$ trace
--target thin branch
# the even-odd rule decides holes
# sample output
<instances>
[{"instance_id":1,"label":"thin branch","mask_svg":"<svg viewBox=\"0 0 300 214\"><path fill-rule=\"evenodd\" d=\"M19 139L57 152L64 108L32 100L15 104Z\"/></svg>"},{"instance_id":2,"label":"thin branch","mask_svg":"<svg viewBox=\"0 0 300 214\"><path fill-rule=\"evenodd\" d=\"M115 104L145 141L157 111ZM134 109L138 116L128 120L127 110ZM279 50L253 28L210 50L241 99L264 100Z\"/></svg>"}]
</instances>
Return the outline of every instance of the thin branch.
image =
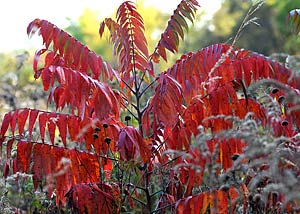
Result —
<instances>
[{"instance_id":1,"label":"thin branch","mask_svg":"<svg viewBox=\"0 0 300 214\"><path fill-rule=\"evenodd\" d=\"M139 189L145 191L147 190L143 187L131 184L132 183L128 183L127 186L133 187L135 189Z\"/></svg>"},{"instance_id":2,"label":"thin branch","mask_svg":"<svg viewBox=\"0 0 300 214\"><path fill-rule=\"evenodd\" d=\"M230 53L233 49L233 47L239 38L240 38L242 30L248 25L254 21L255 21L255 17L252 19L249 18L262 6L264 2L263 1L259 1L259 2L251 6L243 20L237 31L229 49L223 54L222 55L218 61L216 62L214 66L210 71L208 76L209 80L210 80L215 70L225 61L226 57L228 57ZM208 80L207 78L205 81L205 84Z\"/></svg>"},{"instance_id":3,"label":"thin branch","mask_svg":"<svg viewBox=\"0 0 300 214\"><path fill-rule=\"evenodd\" d=\"M134 109L138 110L138 108L134 103L130 103L130 104Z\"/></svg>"},{"instance_id":4,"label":"thin branch","mask_svg":"<svg viewBox=\"0 0 300 214\"><path fill-rule=\"evenodd\" d=\"M132 199L140 203L144 206L146 207L147 206L146 203L136 198L131 196Z\"/></svg>"},{"instance_id":5,"label":"thin branch","mask_svg":"<svg viewBox=\"0 0 300 214\"><path fill-rule=\"evenodd\" d=\"M142 116L146 110L148 106L147 104L142 110L141 112Z\"/></svg>"},{"instance_id":6,"label":"thin branch","mask_svg":"<svg viewBox=\"0 0 300 214\"><path fill-rule=\"evenodd\" d=\"M161 165L161 167L165 167L164 166L169 164L174 161L183 156L184 155L180 155L167 162Z\"/></svg>"},{"instance_id":7,"label":"thin branch","mask_svg":"<svg viewBox=\"0 0 300 214\"><path fill-rule=\"evenodd\" d=\"M138 88L139 90L141 86L144 81L144 79L146 72L143 72L143 73L139 81Z\"/></svg>"},{"instance_id":8,"label":"thin branch","mask_svg":"<svg viewBox=\"0 0 300 214\"><path fill-rule=\"evenodd\" d=\"M150 197L152 197L161 192L163 192L163 190L159 190L155 192L150 195Z\"/></svg>"},{"instance_id":9,"label":"thin branch","mask_svg":"<svg viewBox=\"0 0 300 214\"><path fill-rule=\"evenodd\" d=\"M125 104L121 102L121 105L134 117L137 121L138 119L138 117L128 108L129 107L125 105Z\"/></svg>"},{"instance_id":10,"label":"thin branch","mask_svg":"<svg viewBox=\"0 0 300 214\"><path fill-rule=\"evenodd\" d=\"M176 202L169 204L165 206L164 206L152 211L151 214L154 213L158 212L162 210L172 206L176 204Z\"/></svg>"},{"instance_id":11,"label":"thin branch","mask_svg":"<svg viewBox=\"0 0 300 214\"><path fill-rule=\"evenodd\" d=\"M136 93L131 86L129 86L127 82L125 80L121 79L121 80L126 86L133 94L137 94Z\"/></svg>"},{"instance_id":12,"label":"thin branch","mask_svg":"<svg viewBox=\"0 0 300 214\"><path fill-rule=\"evenodd\" d=\"M140 92L139 97L140 97L153 85L157 80L157 78L154 80L146 87Z\"/></svg>"}]
</instances>

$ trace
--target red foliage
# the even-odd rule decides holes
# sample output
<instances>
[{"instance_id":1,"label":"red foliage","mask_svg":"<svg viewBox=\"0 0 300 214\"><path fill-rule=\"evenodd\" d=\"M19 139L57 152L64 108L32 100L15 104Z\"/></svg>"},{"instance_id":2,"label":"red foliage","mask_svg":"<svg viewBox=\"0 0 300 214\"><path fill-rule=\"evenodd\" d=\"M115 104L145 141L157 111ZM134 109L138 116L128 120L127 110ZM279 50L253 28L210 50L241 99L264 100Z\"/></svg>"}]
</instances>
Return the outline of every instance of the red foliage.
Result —
<instances>
[{"instance_id":1,"label":"red foliage","mask_svg":"<svg viewBox=\"0 0 300 214\"><path fill-rule=\"evenodd\" d=\"M82 213L104 213L102 214L118 213L117 203L117 199L120 194L120 191L116 185L93 183L95 184L84 184L76 185L71 188L66 195L75 212Z\"/></svg>"},{"instance_id":2,"label":"red foliage","mask_svg":"<svg viewBox=\"0 0 300 214\"><path fill-rule=\"evenodd\" d=\"M182 199L176 202L176 210L178 214L185 213L203 213L207 212L208 208L211 210L211 213L225 214L230 213L234 213L236 203L238 199L239 195L238 191L233 187L231 187L227 190L217 190L210 192L206 192L202 193Z\"/></svg>"},{"instance_id":3,"label":"red foliage","mask_svg":"<svg viewBox=\"0 0 300 214\"><path fill-rule=\"evenodd\" d=\"M105 27L109 30L114 52L118 59L118 68L113 68L99 56L73 37L46 20L37 19L30 23L27 29L28 35L39 31L45 47L36 52L33 68L35 78L41 78L45 91L50 91L48 101L56 105L56 112L51 112L28 108L16 110L6 113L1 123L0 136L0 148L4 142L8 151L4 171L5 178L11 173L22 172L32 174L35 190L44 183L49 197L55 190L57 206L65 205L67 201L74 211L80 213L105 213L120 212L123 205L133 209L137 200L149 212L153 211L152 199L157 193L150 193L150 181L158 170L163 181L155 181L161 183L168 181L158 192L156 211L166 212L167 207L178 213L198 213L202 212L227 213L234 211L240 198L247 207L247 186L255 175L246 177L241 185L216 186L200 193L196 191L204 182L207 170L218 166L213 175L217 176L232 172L234 165L233 156L242 156L241 162L246 162L248 157L242 157L248 145L244 140L236 136L224 137L224 132L234 129L234 122L247 117L259 124L261 129L272 127L272 134L276 137L282 136L291 139L284 145L294 153L299 151L299 144L294 138L300 131L299 104L290 98L283 102L281 96L299 95L299 77L293 77L291 70L282 65L256 53L239 49L227 44L215 44L199 50L182 55L173 66L156 76L153 69L152 61L158 64L160 56L167 62L166 49L173 53L178 52L179 37L184 38L183 28L188 28L186 18L193 22L198 3L194 0L182 0L174 12L153 53L149 56L143 21L133 2L126 1L121 4L117 12L116 20L107 17L100 25L99 34L103 36ZM267 104L248 95L248 89L260 80L270 81L265 84L280 84L280 93L275 92L270 96L276 106L281 109L279 121L272 120ZM287 168L300 175L297 163L292 158L284 157L278 166L280 170ZM152 87L156 87L147 103L141 104L143 95ZM11 152L15 142L18 156L12 157ZM154 76L153 82L145 81L145 75ZM124 123L120 115L131 114L132 118L127 116ZM138 181L132 185L132 173ZM210 138L201 139L209 134ZM107 84L110 79L114 84ZM199 142L195 143L195 136ZM264 155L257 155L258 159ZM283 202L282 196L279 202Z\"/></svg>"},{"instance_id":4,"label":"red foliage","mask_svg":"<svg viewBox=\"0 0 300 214\"><path fill-rule=\"evenodd\" d=\"M196 0L184 1L184 0L180 2L180 3L168 22L168 24L165 30L161 35L161 38L158 43L153 54L152 55L154 62L158 63L159 62L159 58L157 57L161 56L166 62L167 60L166 49L174 53L178 52L179 40L179 35L183 40L184 38L183 26L187 31L188 29L188 25L186 21L187 17L192 23L195 17L194 15L196 11L199 6L198 2Z\"/></svg>"},{"instance_id":5,"label":"red foliage","mask_svg":"<svg viewBox=\"0 0 300 214\"><path fill-rule=\"evenodd\" d=\"M139 70L144 72L148 71L150 74L154 75L153 71L148 61L148 51L147 42L146 38L144 34L144 26L143 19L136 9L135 5L131 1L126 1L118 7L117 16L117 20L115 21L109 18L106 19L101 23L99 31L100 36L102 37L104 30L105 26L109 29L111 38L114 45L114 54L119 57L119 62L120 66L119 71L122 76L122 79L130 85L132 86L134 80L131 73Z\"/></svg>"},{"instance_id":6,"label":"red foliage","mask_svg":"<svg viewBox=\"0 0 300 214\"><path fill-rule=\"evenodd\" d=\"M117 148L120 154L120 159L125 161L136 160L139 158L141 158L145 164L147 162L150 160L151 153L150 155L150 149L148 148L147 141L143 139L138 130L137 131L134 127L128 126L120 130L118 141Z\"/></svg>"}]
</instances>

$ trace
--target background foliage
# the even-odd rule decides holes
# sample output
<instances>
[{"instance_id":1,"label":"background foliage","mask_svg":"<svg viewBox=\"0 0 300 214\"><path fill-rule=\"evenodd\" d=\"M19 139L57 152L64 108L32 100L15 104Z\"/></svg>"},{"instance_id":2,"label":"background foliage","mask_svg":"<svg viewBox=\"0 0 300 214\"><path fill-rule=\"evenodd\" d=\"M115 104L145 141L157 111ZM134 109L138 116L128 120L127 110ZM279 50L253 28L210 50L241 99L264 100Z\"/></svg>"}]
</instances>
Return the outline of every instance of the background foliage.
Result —
<instances>
[{"instance_id":1,"label":"background foliage","mask_svg":"<svg viewBox=\"0 0 300 214\"><path fill-rule=\"evenodd\" d=\"M211 164L216 168L209 169L204 176L200 189L193 190L193 194L205 192L205 188L219 187L223 192L218 191L213 194L222 194L228 190L228 185L239 185L244 182L245 167L250 171L257 172L257 167L267 161L275 164L270 166L270 170L266 169L263 175L267 176L279 173L275 169L277 165L276 158L282 157L283 161L287 159L286 150L282 150L281 145L273 144L282 140L270 127L266 128L252 119L252 115L247 115L246 119L228 118L238 125L219 135L212 133L204 133L195 140L195 144L205 151L208 149L202 143L217 137L239 137L252 144L243 158L231 157L237 161L231 172L224 173L225 178L230 173L235 175L231 181L222 177L215 180L211 179L215 173L220 171L219 161L212 160ZM243 34L238 40L237 46L257 51L269 55L275 52L285 52L297 54L297 38L290 35L289 30L285 25L286 9L293 9L292 1L268 1L256 15L261 19L255 21L260 23L261 27L251 25L243 30ZM27 72L31 69L22 64L28 57L27 53L16 54L16 61L9 54L3 54L2 72L2 96L6 104L0 107L6 111L10 108L15 109L24 106L38 107L47 108L40 98L45 99L44 95ZM234 1L224 1L221 9L214 15L213 19L204 25L191 27L189 34L186 38L185 43L180 47L184 52L192 50L196 47L204 47L208 44L225 41L235 34L249 6L249 1L238 2ZM46 209L53 210L57 209L54 202L44 196L42 191L36 194L33 179L21 174L17 186L13 178L9 191L11 201L18 201L14 206L29 211ZM82 42L107 59L115 62L111 55L112 50L98 39L98 32L93 32L99 25L96 14L90 10L86 10L78 21L71 21L67 30ZM139 8L145 20L146 34L151 50L160 36L156 32L161 32L167 16L152 8ZM275 184L281 184L280 188L273 186L267 186L269 191L275 191L285 194L292 201L299 197L287 194L292 186L299 186L297 178L289 174L285 174L287 181L279 177ZM270 195L260 193L260 186L255 183L251 192L252 197L249 210L258 208L262 210L269 209L264 206ZM264 103L266 99L271 103L279 99L271 85L277 83L267 83L268 87L261 87L261 92L248 95L254 97ZM262 159L250 164L243 164L244 158L251 160L259 154L251 152L261 150ZM165 203L172 201L168 196L163 194L156 200L161 202L160 207ZM175 207L183 211L187 209L185 198L179 203ZM268 114L281 114L282 108L274 109L270 108ZM203 197L210 201L212 196L203 194L191 199L191 201ZM159 185L169 188L168 181L163 179ZM142 179L131 174L125 179L130 180ZM169 169L161 170L157 175L163 174L170 175ZM229 189L230 197L235 198L235 190ZM291 121L281 121L281 126L288 126ZM286 162L286 166L295 171L293 164ZM158 186L152 185L153 192L161 190ZM162 64L157 70L166 69L167 65ZM279 153L272 153L270 148L276 148ZM299 158L296 154L292 162L298 162ZM128 164L128 169L133 170L136 166ZM159 22L151 23L146 20L159 20ZM156 19L148 18L150 12ZM4 200L0 202L7 206L8 202ZM177 55L168 62L173 63ZM140 199L145 201L148 199L141 196ZM270 208L275 213L275 205ZM7 68L12 69L12 72L6 72ZM239 208L242 209L242 203L239 201ZM126 133L131 133L132 129L128 129ZM280 85L276 85L281 89L286 90ZM188 157L184 157L187 161L191 161ZM261 176L255 181L260 182ZM202 19L200 14L196 19ZM266 144L269 149L263 149ZM21 200L15 200L16 195ZM237 129L244 130L240 133ZM141 194L142 190L135 193ZM33 201L29 206L28 201ZM154 34L150 34L146 32L154 32ZM161 81L169 81L167 78ZM21 176L26 177L23 181ZM162 82L160 88L164 87ZM177 87L173 85L173 90ZM271 97L266 95L271 93ZM254 138L249 140L249 136ZM129 206L123 208L129 209ZM21 93L24 97L22 100ZM165 192L172 191L169 189Z\"/></svg>"}]
</instances>

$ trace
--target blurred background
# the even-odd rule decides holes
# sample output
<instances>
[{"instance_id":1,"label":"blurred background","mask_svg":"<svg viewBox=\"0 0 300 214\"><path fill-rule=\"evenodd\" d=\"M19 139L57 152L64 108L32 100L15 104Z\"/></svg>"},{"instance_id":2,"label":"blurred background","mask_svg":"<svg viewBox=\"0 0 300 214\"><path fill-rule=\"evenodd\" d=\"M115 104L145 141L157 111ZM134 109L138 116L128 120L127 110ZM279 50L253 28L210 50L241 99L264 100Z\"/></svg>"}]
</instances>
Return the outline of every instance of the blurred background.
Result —
<instances>
[{"instance_id":1,"label":"blurred background","mask_svg":"<svg viewBox=\"0 0 300 214\"><path fill-rule=\"evenodd\" d=\"M32 70L32 61L35 51L42 47L41 38L36 35L29 39L26 34L26 26L35 18L46 19L68 32L108 61L112 60L112 50L108 41L104 38L100 39L98 33L99 23L106 17L114 17L118 6L123 1L119 0L106 1L102 0L72 0L59 0L46 1L29 0L25 1L11 0L0 3L0 26L1 30L0 49L0 119L4 112L22 107L27 107L43 109L47 108L46 104L47 96L43 90L39 81L34 80ZM267 56L282 55L299 55L300 38L292 34L286 23L286 18L289 11L299 6L299 0L267 0L263 6L255 13L259 26L251 24L245 28L236 44L237 47L248 49L261 53ZM181 43L179 53L194 51L214 43L231 42L253 1L249 0L198 0L201 7L198 11L195 23L190 25L190 29L185 37L185 41ZM144 19L147 39L149 44L149 52L151 53L167 23L170 16L180 0L165 1L161 0L136 0L138 9ZM157 72L161 71L177 59L178 55L173 57L167 65L162 65Z\"/></svg>"}]
</instances>

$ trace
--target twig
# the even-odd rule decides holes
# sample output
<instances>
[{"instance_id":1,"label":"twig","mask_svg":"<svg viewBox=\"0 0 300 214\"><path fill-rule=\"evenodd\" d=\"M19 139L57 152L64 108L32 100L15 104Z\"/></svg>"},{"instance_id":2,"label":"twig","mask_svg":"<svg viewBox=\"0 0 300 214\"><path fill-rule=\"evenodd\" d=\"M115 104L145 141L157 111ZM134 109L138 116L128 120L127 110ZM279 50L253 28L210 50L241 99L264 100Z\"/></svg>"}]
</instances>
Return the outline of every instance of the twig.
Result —
<instances>
[{"instance_id":1,"label":"twig","mask_svg":"<svg viewBox=\"0 0 300 214\"><path fill-rule=\"evenodd\" d=\"M132 199L140 203L144 206L146 207L147 206L146 203L136 198L131 196Z\"/></svg>"},{"instance_id":2,"label":"twig","mask_svg":"<svg viewBox=\"0 0 300 214\"><path fill-rule=\"evenodd\" d=\"M167 208L176 204L176 202L174 203L172 203L165 206L159 208L151 212L151 214L154 213L159 212L159 211Z\"/></svg>"},{"instance_id":3,"label":"twig","mask_svg":"<svg viewBox=\"0 0 300 214\"><path fill-rule=\"evenodd\" d=\"M156 82L157 78L154 80L146 87L140 92L139 97L141 97L152 85Z\"/></svg>"},{"instance_id":4,"label":"twig","mask_svg":"<svg viewBox=\"0 0 300 214\"><path fill-rule=\"evenodd\" d=\"M136 93L130 85L128 85L128 84L125 80L121 79L121 80L132 93L135 94Z\"/></svg>"},{"instance_id":5,"label":"twig","mask_svg":"<svg viewBox=\"0 0 300 214\"><path fill-rule=\"evenodd\" d=\"M225 59L230 53L233 49L233 47L236 43L239 38L240 38L242 30L249 24L252 23L257 23L254 21L258 18L253 17L255 18L250 19L251 16L262 6L264 2L262 1L258 1L257 3L251 6L243 20L237 31L229 49L227 50L225 54L222 54L222 55L218 61L216 62L214 66L209 73L208 77L210 80L210 78L215 70L225 61Z\"/></svg>"},{"instance_id":6,"label":"twig","mask_svg":"<svg viewBox=\"0 0 300 214\"><path fill-rule=\"evenodd\" d=\"M121 105L125 108L126 108L127 111L137 120L138 120L138 117L128 108L125 104L121 102Z\"/></svg>"}]
</instances>

